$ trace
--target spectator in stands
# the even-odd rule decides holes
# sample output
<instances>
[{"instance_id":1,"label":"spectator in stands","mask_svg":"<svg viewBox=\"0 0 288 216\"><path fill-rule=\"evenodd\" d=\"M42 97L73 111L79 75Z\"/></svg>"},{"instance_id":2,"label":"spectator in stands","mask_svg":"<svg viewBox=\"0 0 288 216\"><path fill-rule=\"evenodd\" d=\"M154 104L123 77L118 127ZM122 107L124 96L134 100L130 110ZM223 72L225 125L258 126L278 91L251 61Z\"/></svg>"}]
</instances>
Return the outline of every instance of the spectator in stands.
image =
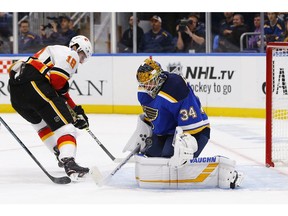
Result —
<instances>
[{"instance_id":1,"label":"spectator in stands","mask_svg":"<svg viewBox=\"0 0 288 216\"><path fill-rule=\"evenodd\" d=\"M70 18L67 16L60 16L58 20L52 20L50 28L52 29L52 33L50 34L46 32L44 27L43 24L40 28L42 39L46 46L47 45L54 45L52 44L63 45L68 46L71 39L75 36L76 36L76 32L70 28L71 26L70 22Z\"/></svg>"},{"instance_id":2,"label":"spectator in stands","mask_svg":"<svg viewBox=\"0 0 288 216\"><path fill-rule=\"evenodd\" d=\"M176 26L176 30L178 35L176 44L177 52L186 52L184 53L190 52L194 53L205 52L205 29L200 26L199 23L199 18L198 16L194 14L190 14L187 20L183 20L181 20L179 24Z\"/></svg>"},{"instance_id":3,"label":"spectator in stands","mask_svg":"<svg viewBox=\"0 0 288 216\"><path fill-rule=\"evenodd\" d=\"M226 48L224 42L225 38L231 33L233 26L233 12L224 12L223 14L225 18L220 22L219 31L219 35L216 35L214 38L213 47L213 51L218 52L226 52Z\"/></svg>"},{"instance_id":4,"label":"spectator in stands","mask_svg":"<svg viewBox=\"0 0 288 216\"><path fill-rule=\"evenodd\" d=\"M39 35L36 34L29 31L29 21L25 20L24 20L20 22L19 26L20 34L18 39L18 43L19 53L34 53L43 47L43 44L41 39Z\"/></svg>"},{"instance_id":5,"label":"spectator in stands","mask_svg":"<svg viewBox=\"0 0 288 216\"><path fill-rule=\"evenodd\" d=\"M8 50L4 47L4 43L1 39L1 36L0 39L0 54L7 53L4 51Z\"/></svg>"},{"instance_id":6,"label":"spectator in stands","mask_svg":"<svg viewBox=\"0 0 288 216\"><path fill-rule=\"evenodd\" d=\"M150 53L160 53L175 52L175 47L173 43L173 38L171 34L162 28L162 20L159 16L155 15L150 19L151 23L151 30L150 30L144 34L139 49L140 47L140 52Z\"/></svg>"},{"instance_id":7,"label":"spectator in stands","mask_svg":"<svg viewBox=\"0 0 288 216\"><path fill-rule=\"evenodd\" d=\"M256 15L255 13L254 20L254 31L252 32L257 33L257 34L250 36L248 42L248 47L249 49L253 49L258 50L258 45L257 43L259 42L260 38L258 33L261 33L261 18L259 13L257 13Z\"/></svg>"},{"instance_id":8,"label":"spectator in stands","mask_svg":"<svg viewBox=\"0 0 288 216\"><path fill-rule=\"evenodd\" d=\"M266 44L268 42L281 41L278 39L281 39L281 35L283 34L285 29L284 22L280 19L278 17L278 13L274 12L268 12L267 14L268 20L264 25L264 31Z\"/></svg>"},{"instance_id":9,"label":"spectator in stands","mask_svg":"<svg viewBox=\"0 0 288 216\"><path fill-rule=\"evenodd\" d=\"M124 31L123 35L118 45L119 49L119 52L126 52L130 53L133 52L133 15L129 17L129 22L128 20L129 26L129 28L128 29ZM142 28L138 26L139 22L140 22L138 17L137 20L137 53L139 50L140 43L144 34L144 32Z\"/></svg>"},{"instance_id":10,"label":"spectator in stands","mask_svg":"<svg viewBox=\"0 0 288 216\"><path fill-rule=\"evenodd\" d=\"M288 16L286 16L285 19L285 29L284 34L281 35L279 40L284 42L288 42Z\"/></svg>"},{"instance_id":11,"label":"spectator in stands","mask_svg":"<svg viewBox=\"0 0 288 216\"><path fill-rule=\"evenodd\" d=\"M0 37L0 54L10 54L12 53L10 43L3 40L1 36Z\"/></svg>"},{"instance_id":12,"label":"spectator in stands","mask_svg":"<svg viewBox=\"0 0 288 216\"><path fill-rule=\"evenodd\" d=\"M226 34L222 42L221 40L222 51L227 52L239 52L240 50L240 39L242 34L249 31L249 30L248 26L244 23L244 17L240 14L234 14L233 19L233 25L231 30L226 30L227 33Z\"/></svg>"},{"instance_id":13,"label":"spectator in stands","mask_svg":"<svg viewBox=\"0 0 288 216\"><path fill-rule=\"evenodd\" d=\"M12 46L11 42L10 37L12 37L13 22L13 18L11 14L3 12L0 12L0 39L1 43L0 48L0 53L6 53L4 54L12 53Z\"/></svg>"},{"instance_id":14,"label":"spectator in stands","mask_svg":"<svg viewBox=\"0 0 288 216\"><path fill-rule=\"evenodd\" d=\"M69 24L69 29L75 32L77 36L78 35L80 34L80 29L79 25L75 25L74 20L72 19L70 19Z\"/></svg>"}]
</instances>

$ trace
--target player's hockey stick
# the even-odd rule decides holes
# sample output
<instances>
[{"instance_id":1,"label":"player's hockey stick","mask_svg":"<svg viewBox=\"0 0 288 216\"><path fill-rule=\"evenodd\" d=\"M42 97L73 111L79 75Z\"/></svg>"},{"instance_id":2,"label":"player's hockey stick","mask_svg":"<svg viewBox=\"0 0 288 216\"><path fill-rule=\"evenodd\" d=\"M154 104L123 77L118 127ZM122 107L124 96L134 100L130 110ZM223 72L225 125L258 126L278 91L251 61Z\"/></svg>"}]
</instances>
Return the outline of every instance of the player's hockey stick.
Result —
<instances>
[{"instance_id":1,"label":"player's hockey stick","mask_svg":"<svg viewBox=\"0 0 288 216\"><path fill-rule=\"evenodd\" d=\"M92 167L91 172L92 177L95 182L98 186L102 186L108 182L117 172L122 166L126 164L133 155L137 154L140 150L140 145L137 145L135 149L125 158L122 161L113 171L106 176L103 176L97 166Z\"/></svg>"},{"instance_id":2,"label":"player's hockey stick","mask_svg":"<svg viewBox=\"0 0 288 216\"><path fill-rule=\"evenodd\" d=\"M104 151L111 159L113 161L117 163L123 161L123 158L115 158L105 147L101 142L94 134L89 128L86 128L87 131L91 136ZM131 159L131 163L135 162L134 161L134 160L132 161Z\"/></svg>"},{"instance_id":3,"label":"player's hockey stick","mask_svg":"<svg viewBox=\"0 0 288 216\"><path fill-rule=\"evenodd\" d=\"M87 128L84 129L89 133L89 134L97 143L104 151L111 159L112 161L117 162L122 160L118 158L116 158L106 149L106 148L94 134L89 128L88 126ZM67 106L74 120L75 122L77 118L77 115L75 111L67 104Z\"/></svg>"},{"instance_id":4,"label":"player's hockey stick","mask_svg":"<svg viewBox=\"0 0 288 216\"><path fill-rule=\"evenodd\" d=\"M86 130L90 135L97 143L104 151L111 159L113 161L117 160L116 159L105 147L94 134L89 128L86 128Z\"/></svg>"},{"instance_id":5,"label":"player's hockey stick","mask_svg":"<svg viewBox=\"0 0 288 216\"><path fill-rule=\"evenodd\" d=\"M42 170L50 179L52 181L57 184L67 184L71 182L71 180L68 176L60 177L55 177L51 176L41 164L30 151L25 145L18 137L13 131L2 118L0 115L0 120L2 123L12 135L24 149L29 155L36 163Z\"/></svg>"}]
</instances>

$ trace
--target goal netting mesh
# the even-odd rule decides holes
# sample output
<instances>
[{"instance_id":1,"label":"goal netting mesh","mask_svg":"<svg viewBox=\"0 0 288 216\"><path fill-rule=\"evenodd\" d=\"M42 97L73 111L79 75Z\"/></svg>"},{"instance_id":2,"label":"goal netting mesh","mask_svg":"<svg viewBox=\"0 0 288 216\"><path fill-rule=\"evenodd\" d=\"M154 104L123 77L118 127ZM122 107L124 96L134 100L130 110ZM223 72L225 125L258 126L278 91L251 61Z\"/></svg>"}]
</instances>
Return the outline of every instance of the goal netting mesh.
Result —
<instances>
[{"instance_id":1,"label":"goal netting mesh","mask_svg":"<svg viewBox=\"0 0 288 216\"><path fill-rule=\"evenodd\" d=\"M268 46L266 51L267 57L267 61L266 93L266 97L271 97L266 99L266 112L267 116L266 127L271 129L271 134L266 132L266 136L271 136L266 138L266 147L271 152L265 155L271 159L266 158L266 162L270 160L271 165L288 165L288 88L288 44L281 43L277 45L272 44ZM271 120L269 117L270 114Z\"/></svg>"}]
</instances>

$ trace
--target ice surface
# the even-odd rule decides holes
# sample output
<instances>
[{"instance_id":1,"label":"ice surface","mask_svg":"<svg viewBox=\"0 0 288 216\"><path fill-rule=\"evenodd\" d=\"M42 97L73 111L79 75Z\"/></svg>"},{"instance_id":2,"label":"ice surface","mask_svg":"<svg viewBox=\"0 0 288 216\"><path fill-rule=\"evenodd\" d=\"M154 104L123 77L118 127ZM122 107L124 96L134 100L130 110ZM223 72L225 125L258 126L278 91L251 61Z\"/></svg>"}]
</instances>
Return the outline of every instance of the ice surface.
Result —
<instances>
[{"instance_id":1,"label":"ice surface","mask_svg":"<svg viewBox=\"0 0 288 216\"><path fill-rule=\"evenodd\" d=\"M176 190L151 190L138 188L134 176L134 163L128 163L118 171L107 185L98 188L89 175L85 182L72 183L67 185L56 185L44 174L36 164L6 129L2 124L0 130L0 204L11 210L10 203L24 209L39 207L44 208L46 213L55 207L58 213L64 211L61 206L69 206L76 215L82 214L81 205L86 207L82 210L88 209L95 212L91 215L100 215L99 209L104 205L107 212L118 214L121 208L127 213L130 207L148 208L147 206L161 207L163 211L179 204L185 204L185 208L193 213L198 203L203 210L202 204L208 205L212 204L233 206L239 204L256 205L258 210L267 208L267 203L274 208L274 204L281 204L285 206L288 202L288 168L266 168L264 164L265 158L265 124L264 119L236 118L210 117L211 125L211 140L204 150L201 156L209 156L222 155L237 161L237 170L245 172L245 178L242 187L235 190L211 189ZM115 157L123 158L129 153L122 153L122 149L135 129L137 121L137 115L111 115L89 114L90 129L102 143ZM65 176L64 170L58 167L53 154L43 145L30 124L25 121L17 114L1 114L1 116L51 175L56 176ZM98 145L96 141L85 131L79 131L78 141L77 162L81 165L90 167L97 166L104 175L110 173L118 164L113 162ZM106 205L118 206L115 208L110 208ZM231 209L225 213L230 215ZM51 214L58 215L53 210ZM209 213L209 208L204 211ZM139 215L139 213L130 215Z\"/></svg>"}]
</instances>

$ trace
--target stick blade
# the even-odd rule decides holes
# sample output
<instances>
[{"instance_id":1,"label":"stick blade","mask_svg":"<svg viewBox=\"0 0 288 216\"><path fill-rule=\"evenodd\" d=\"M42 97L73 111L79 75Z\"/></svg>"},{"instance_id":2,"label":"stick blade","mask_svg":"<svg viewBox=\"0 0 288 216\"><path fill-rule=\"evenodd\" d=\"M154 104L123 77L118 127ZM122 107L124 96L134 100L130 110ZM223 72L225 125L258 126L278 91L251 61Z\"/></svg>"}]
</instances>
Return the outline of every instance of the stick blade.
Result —
<instances>
[{"instance_id":1,"label":"stick blade","mask_svg":"<svg viewBox=\"0 0 288 216\"><path fill-rule=\"evenodd\" d=\"M103 177L99 169L97 169L99 168L95 166L93 167L92 167L90 171L92 178L94 181L98 186L102 186L103 184Z\"/></svg>"},{"instance_id":2,"label":"stick blade","mask_svg":"<svg viewBox=\"0 0 288 216\"><path fill-rule=\"evenodd\" d=\"M57 178L55 177L50 179L55 183L58 184L67 184L71 183L71 179L67 176L62 176L64 177L58 177Z\"/></svg>"}]
</instances>

